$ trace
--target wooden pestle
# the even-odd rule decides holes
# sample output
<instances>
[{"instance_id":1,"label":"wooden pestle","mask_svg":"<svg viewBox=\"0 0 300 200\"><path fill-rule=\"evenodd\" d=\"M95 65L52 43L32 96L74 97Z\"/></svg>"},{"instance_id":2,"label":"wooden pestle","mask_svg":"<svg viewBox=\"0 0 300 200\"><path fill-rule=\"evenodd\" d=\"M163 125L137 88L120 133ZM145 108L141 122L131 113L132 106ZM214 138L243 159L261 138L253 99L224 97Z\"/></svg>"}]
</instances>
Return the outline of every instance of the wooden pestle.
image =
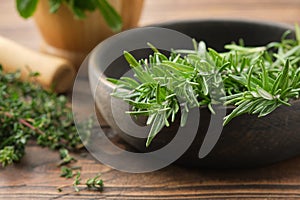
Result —
<instances>
[{"instance_id":1,"label":"wooden pestle","mask_svg":"<svg viewBox=\"0 0 300 200\"><path fill-rule=\"evenodd\" d=\"M21 75L21 80L29 80L28 77L31 72L38 72L40 75L35 79L46 89L54 88L54 91L61 93L66 91L72 86L76 73L74 68L70 62L64 59L49 55L47 55L31 50L12 41L7 39L0 36L0 62L5 72L14 72L20 69Z\"/></svg>"}]
</instances>

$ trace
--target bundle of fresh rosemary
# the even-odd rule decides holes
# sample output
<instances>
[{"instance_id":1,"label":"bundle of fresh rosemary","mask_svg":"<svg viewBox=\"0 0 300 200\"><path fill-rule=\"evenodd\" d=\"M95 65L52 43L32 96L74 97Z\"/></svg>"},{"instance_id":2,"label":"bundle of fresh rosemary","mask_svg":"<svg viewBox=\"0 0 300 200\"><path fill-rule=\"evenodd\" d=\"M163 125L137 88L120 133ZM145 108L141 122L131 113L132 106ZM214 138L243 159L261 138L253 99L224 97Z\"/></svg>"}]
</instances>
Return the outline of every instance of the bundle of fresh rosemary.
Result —
<instances>
[{"instance_id":1,"label":"bundle of fresh rosemary","mask_svg":"<svg viewBox=\"0 0 300 200\"><path fill-rule=\"evenodd\" d=\"M204 41L198 44L194 41L195 50L181 50L173 51L169 57L167 57L161 53L154 47L150 45L154 52L149 58L138 61L129 53L125 52L125 57L135 73L135 78L123 77L119 79L107 79L117 85L117 89L113 92L113 96L120 98L132 105L132 111L127 112L132 115L144 115L148 116L147 125L151 125L151 128L146 145L147 147L164 126L169 126L170 122L174 121L176 113L181 109L181 125L184 126L189 110L195 107L206 106L214 113L212 106L216 104L234 105L235 109L230 114L224 118L224 126L234 118L243 114L256 114L260 117L266 116L277 108L282 105L290 105L289 101L299 98L300 90L300 33L299 26L296 26L296 40L287 38L288 32L282 36L282 42L273 42L265 46L257 47L244 47L242 40L239 45L235 44L231 44L224 46L228 51L224 53L219 53L210 48L207 49ZM214 85L217 88L222 86L224 94L223 98L217 99L212 98L210 85ZM218 76L221 77L221 84L218 80Z\"/></svg>"}]
</instances>

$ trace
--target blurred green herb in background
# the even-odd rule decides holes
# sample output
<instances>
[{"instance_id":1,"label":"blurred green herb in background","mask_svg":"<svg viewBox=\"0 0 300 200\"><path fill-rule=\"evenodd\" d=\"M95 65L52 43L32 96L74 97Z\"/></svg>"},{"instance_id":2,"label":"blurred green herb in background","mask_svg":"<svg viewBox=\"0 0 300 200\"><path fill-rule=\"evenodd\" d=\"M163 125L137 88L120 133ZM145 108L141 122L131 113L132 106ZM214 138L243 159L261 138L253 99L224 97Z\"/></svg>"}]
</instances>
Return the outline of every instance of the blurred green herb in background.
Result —
<instances>
[{"instance_id":1,"label":"blurred green herb in background","mask_svg":"<svg viewBox=\"0 0 300 200\"><path fill-rule=\"evenodd\" d=\"M48 0L50 8L49 12L54 13L58 11L62 4L67 5L77 19L84 19L86 16L86 12L93 12L99 10L109 27L114 31L120 31L122 27L122 20L120 16L112 6L105 0ZM23 18L27 18L31 17L34 13L37 7L39 0L16 0L17 9L19 13Z\"/></svg>"}]
</instances>

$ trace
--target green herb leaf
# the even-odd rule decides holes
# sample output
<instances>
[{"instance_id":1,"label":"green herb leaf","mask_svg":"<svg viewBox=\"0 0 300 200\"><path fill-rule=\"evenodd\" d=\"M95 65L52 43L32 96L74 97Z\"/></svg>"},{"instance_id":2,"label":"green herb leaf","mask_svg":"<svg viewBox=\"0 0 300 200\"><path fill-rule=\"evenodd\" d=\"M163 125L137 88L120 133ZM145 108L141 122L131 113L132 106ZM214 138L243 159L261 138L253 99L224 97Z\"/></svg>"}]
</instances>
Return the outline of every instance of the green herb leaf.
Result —
<instances>
[{"instance_id":1,"label":"green herb leaf","mask_svg":"<svg viewBox=\"0 0 300 200\"><path fill-rule=\"evenodd\" d=\"M96 177L90 178L86 181L86 186L90 189L95 189L101 191L103 191L104 183L103 185L103 181L101 178L100 180L101 174L97 174L99 175L94 176Z\"/></svg>"},{"instance_id":2,"label":"green herb leaf","mask_svg":"<svg viewBox=\"0 0 300 200\"><path fill-rule=\"evenodd\" d=\"M63 2L63 0L49 0L50 12L51 13L56 13L58 9L59 9Z\"/></svg>"},{"instance_id":3,"label":"green herb leaf","mask_svg":"<svg viewBox=\"0 0 300 200\"><path fill-rule=\"evenodd\" d=\"M146 147L148 147L154 138L164 126L164 114L156 114L154 118L154 120L146 142Z\"/></svg>"},{"instance_id":4,"label":"green herb leaf","mask_svg":"<svg viewBox=\"0 0 300 200\"><path fill-rule=\"evenodd\" d=\"M132 67L136 67L140 66L139 62L128 52L126 51L124 51L124 56L126 60Z\"/></svg>"},{"instance_id":5,"label":"green herb leaf","mask_svg":"<svg viewBox=\"0 0 300 200\"><path fill-rule=\"evenodd\" d=\"M31 17L35 11L37 6L38 0L16 0L16 3L17 9L19 13L22 17L27 18Z\"/></svg>"},{"instance_id":6,"label":"green herb leaf","mask_svg":"<svg viewBox=\"0 0 300 200\"><path fill-rule=\"evenodd\" d=\"M79 188L78 187L81 183L81 172L77 172L73 183L73 186L76 192L79 192Z\"/></svg>"},{"instance_id":7,"label":"green herb leaf","mask_svg":"<svg viewBox=\"0 0 300 200\"><path fill-rule=\"evenodd\" d=\"M0 150L0 164L1 162L3 167L4 167L8 165L13 163L14 162L19 160L19 157L17 155L13 146L5 146L4 148Z\"/></svg>"},{"instance_id":8,"label":"green herb leaf","mask_svg":"<svg viewBox=\"0 0 300 200\"><path fill-rule=\"evenodd\" d=\"M59 150L60 154L61 161L60 162L58 165L60 166L68 164L73 161L75 161L77 160L73 157L69 155L69 151L67 149L63 148Z\"/></svg>"},{"instance_id":9,"label":"green herb leaf","mask_svg":"<svg viewBox=\"0 0 300 200\"><path fill-rule=\"evenodd\" d=\"M274 98L271 94L264 90L264 89L257 87L257 91L259 95L263 98L267 100L273 100Z\"/></svg>"},{"instance_id":10,"label":"green herb leaf","mask_svg":"<svg viewBox=\"0 0 300 200\"><path fill-rule=\"evenodd\" d=\"M121 30L122 26L122 21L121 17L111 5L105 0L98 0L94 2L96 3L98 8L102 14L103 17L108 25L112 30L116 32Z\"/></svg>"},{"instance_id":11,"label":"green herb leaf","mask_svg":"<svg viewBox=\"0 0 300 200\"><path fill-rule=\"evenodd\" d=\"M295 29L296 41L297 39L299 46L300 44L300 28L298 24L295 24Z\"/></svg>"},{"instance_id":12,"label":"green herb leaf","mask_svg":"<svg viewBox=\"0 0 300 200\"><path fill-rule=\"evenodd\" d=\"M73 170L72 169L68 167L62 166L61 171L61 175L59 176L67 178L72 178L73 176Z\"/></svg>"},{"instance_id":13,"label":"green herb leaf","mask_svg":"<svg viewBox=\"0 0 300 200\"><path fill-rule=\"evenodd\" d=\"M76 3L78 1L74 0L69 0L68 4L70 9L71 9L77 19L84 19L86 17L85 10L86 9L83 9L77 6Z\"/></svg>"}]
</instances>

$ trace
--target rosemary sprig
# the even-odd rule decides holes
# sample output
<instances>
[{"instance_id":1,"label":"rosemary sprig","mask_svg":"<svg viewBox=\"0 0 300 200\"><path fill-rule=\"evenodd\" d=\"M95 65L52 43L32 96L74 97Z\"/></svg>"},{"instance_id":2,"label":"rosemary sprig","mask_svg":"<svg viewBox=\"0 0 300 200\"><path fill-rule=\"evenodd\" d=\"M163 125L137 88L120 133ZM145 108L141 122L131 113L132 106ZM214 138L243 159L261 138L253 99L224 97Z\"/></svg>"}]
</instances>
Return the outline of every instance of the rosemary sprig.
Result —
<instances>
[{"instance_id":1,"label":"rosemary sprig","mask_svg":"<svg viewBox=\"0 0 300 200\"><path fill-rule=\"evenodd\" d=\"M154 52L148 59L144 59L137 61L132 55L127 52L123 53L126 59L132 68L135 74L135 78L123 77L119 79L107 79L118 86L111 96L120 98L129 103L132 107L132 111L126 112L132 115L144 115L148 116L147 124L152 126L145 146L149 146L152 140L164 126L169 126L171 121L173 123L177 113L181 109L181 126L184 126L190 109L202 106L207 106L213 114L212 104L231 105L235 106L232 112L224 118L224 125L228 124L233 118L243 114L256 114L260 117L266 116L282 105L290 106L290 100L299 98L300 90L300 35L299 26L296 26L296 39L287 39L288 33L284 34L281 42L273 42L265 46L257 47L245 47L242 42L239 44L231 44L224 46L228 51L224 53L219 53L210 48L207 49L204 41L198 44L194 41L195 50L179 50L173 51L169 57L162 54L154 47L150 45ZM213 93L224 93L223 97Z\"/></svg>"}]
</instances>

